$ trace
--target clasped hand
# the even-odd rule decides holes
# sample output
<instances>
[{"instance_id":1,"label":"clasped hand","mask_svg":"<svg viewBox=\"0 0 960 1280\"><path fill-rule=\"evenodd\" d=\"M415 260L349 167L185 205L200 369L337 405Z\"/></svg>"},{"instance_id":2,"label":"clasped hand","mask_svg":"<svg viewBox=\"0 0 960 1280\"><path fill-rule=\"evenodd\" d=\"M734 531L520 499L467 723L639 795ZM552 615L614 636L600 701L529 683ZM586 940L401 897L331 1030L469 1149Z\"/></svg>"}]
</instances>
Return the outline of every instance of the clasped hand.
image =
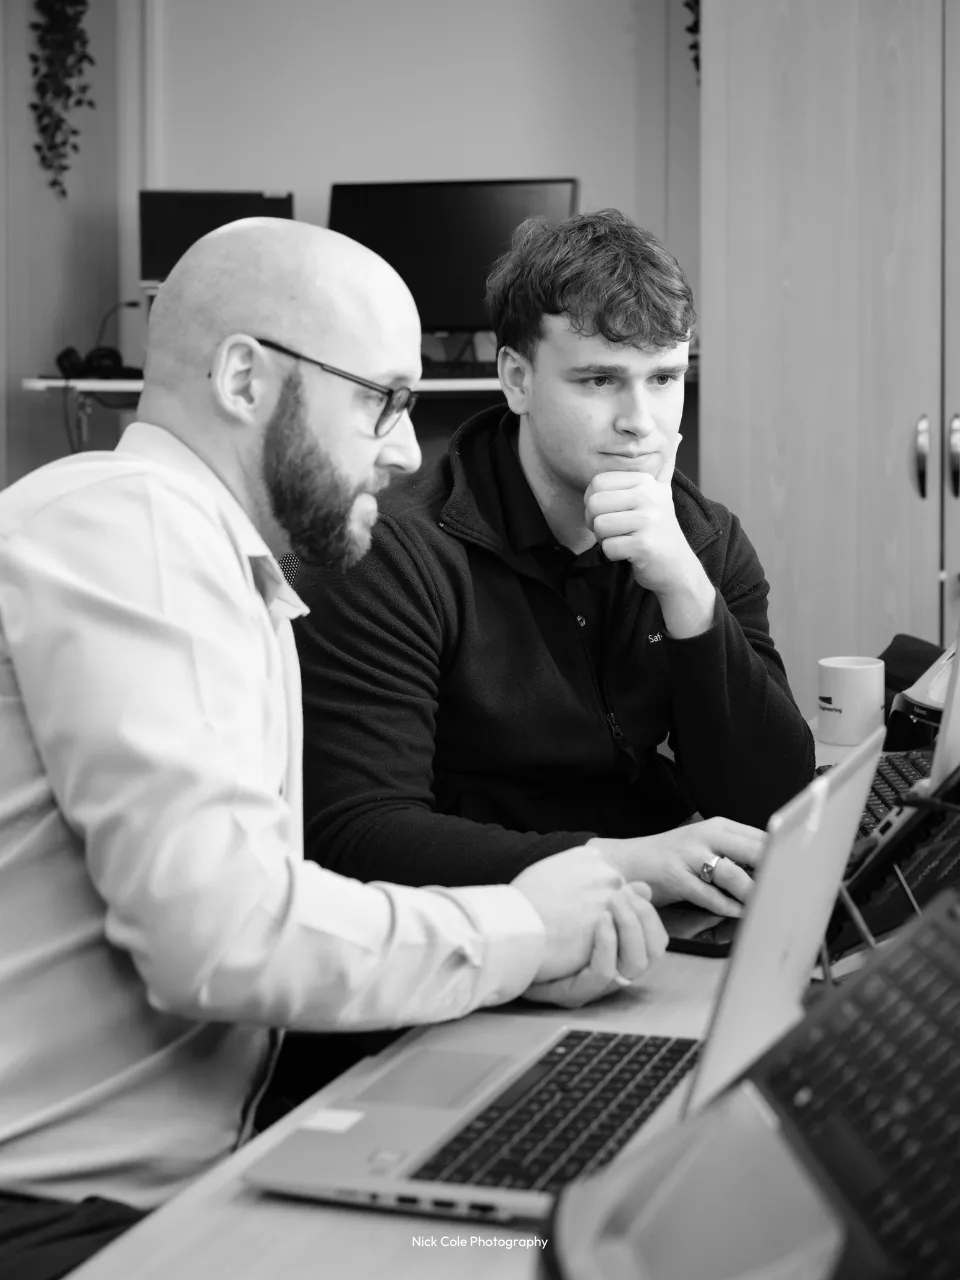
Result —
<instances>
[{"instance_id":1,"label":"clasped hand","mask_svg":"<svg viewBox=\"0 0 960 1280\"><path fill-rule=\"evenodd\" d=\"M541 916L546 930L546 945L543 962L525 998L576 1008L638 978L666 950L667 934L651 902L651 890L643 883L629 883L603 854L581 846L552 856L529 866L512 883L523 892Z\"/></svg>"},{"instance_id":2,"label":"clasped hand","mask_svg":"<svg viewBox=\"0 0 960 1280\"><path fill-rule=\"evenodd\" d=\"M607 558L612 561L630 560L639 584L655 592L672 589L677 582L692 571L697 561L679 526L674 507L671 483L675 466L676 451L681 438L679 434L672 443L672 451L655 476L647 472L623 469L600 473L594 476L584 494L585 524L593 533Z\"/></svg>"},{"instance_id":3,"label":"clasped hand","mask_svg":"<svg viewBox=\"0 0 960 1280\"><path fill-rule=\"evenodd\" d=\"M584 495L585 522L599 543L606 558L612 561L630 561L639 584L658 593L669 588L690 569L696 559L677 521L671 489L646 472L617 471L599 473L593 477Z\"/></svg>"}]
</instances>

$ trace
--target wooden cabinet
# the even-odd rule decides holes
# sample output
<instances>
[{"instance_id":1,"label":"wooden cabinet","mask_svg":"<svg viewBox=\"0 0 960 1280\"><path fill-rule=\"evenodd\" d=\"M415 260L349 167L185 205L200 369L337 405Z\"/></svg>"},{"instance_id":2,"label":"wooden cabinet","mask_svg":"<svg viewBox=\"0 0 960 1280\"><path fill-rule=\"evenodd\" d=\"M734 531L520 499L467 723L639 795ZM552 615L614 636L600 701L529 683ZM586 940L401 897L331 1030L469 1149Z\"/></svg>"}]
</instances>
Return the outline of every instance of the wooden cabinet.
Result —
<instances>
[{"instance_id":1,"label":"wooden cabinet","mask_svg":"<svg viewBox=\"0 0 960 1280\"><path fill-rule=\"evenodd\" d=\"M705 0L702 16L702 202L700 448L701 487L736 511L757 548L771 584L771 626L801 708L807 716L816 710L816 660L829 653L877 654L899 630L937 641L955 631L960 610L960 500L945 462L951 416L960 414L960 102L952 79L960 74L960 0Z\"/></svg>"},{"instance_id":2,"label":"wooden cabinet","mask_svg":"<svg viewBox=\"0 0 960 1280\"><path fill-rule=\"evenodd\" d=\"M944 462L943 509L943 644L950 641L960 625L960 0L945 0L944 23L944 174L943 299L943 458Z\"/></svg>"}]
</instances>

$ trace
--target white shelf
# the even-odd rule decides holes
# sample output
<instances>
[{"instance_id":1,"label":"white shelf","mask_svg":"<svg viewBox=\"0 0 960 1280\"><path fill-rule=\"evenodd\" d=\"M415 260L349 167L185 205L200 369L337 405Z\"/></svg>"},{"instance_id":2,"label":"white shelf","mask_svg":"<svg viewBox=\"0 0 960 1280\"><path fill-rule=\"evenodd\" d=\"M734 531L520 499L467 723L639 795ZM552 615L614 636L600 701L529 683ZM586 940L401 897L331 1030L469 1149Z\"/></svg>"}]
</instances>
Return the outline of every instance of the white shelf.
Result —
<instances>
[{"instance_id":1,"label":"white shelf","mask_svg":"<svg viewBox=\"0 0 960 1280\"><path fill-rule=\"evenodd\" d=\"M40 377L23 378L21 386L26 391L71 390L81 394L126 393L139 393L143 388L143 380L99 379L72 379ZM500 384L497 378L484 377L461 379L423 379L414 388L420 396L436 392L500 392Z\"/></svg>"},{"instance_id":2,"label":"white shelf","mask_svg":"<svg viewBox=\"0 0 960 1280\"><path fill-rule=\"evenodd\" d=\"M21 385L25 391L40 391L69 389L81 393L140 393L143 388L143 381L139 379L73 379L38 377L23 378Z\"/></svg>"}]
</instances>

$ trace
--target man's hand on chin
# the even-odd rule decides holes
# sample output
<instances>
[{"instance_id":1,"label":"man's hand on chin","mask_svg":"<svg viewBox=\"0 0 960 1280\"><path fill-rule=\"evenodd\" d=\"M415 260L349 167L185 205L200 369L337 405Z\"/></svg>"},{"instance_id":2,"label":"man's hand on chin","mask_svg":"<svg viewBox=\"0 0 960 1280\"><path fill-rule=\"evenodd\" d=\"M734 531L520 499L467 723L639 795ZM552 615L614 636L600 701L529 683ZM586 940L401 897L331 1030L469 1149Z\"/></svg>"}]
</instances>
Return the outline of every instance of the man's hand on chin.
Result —
<instances>
[{"instance_id":1,"label":"man's hand on chin","mask_svg":"<svg viewBox=\"0 0 960 1280\"><path fill-rule=\"evenodd\" d=\"M596 474L584 494L585 521L608 559L630 561L637 584L657 594L668 634L680 640L706 632L714 621L716 591L689 545L676 518L671 485L680 435L676 436L671 455L655 476L645 471L618 470Z\"/></svg>"}]
</instances>

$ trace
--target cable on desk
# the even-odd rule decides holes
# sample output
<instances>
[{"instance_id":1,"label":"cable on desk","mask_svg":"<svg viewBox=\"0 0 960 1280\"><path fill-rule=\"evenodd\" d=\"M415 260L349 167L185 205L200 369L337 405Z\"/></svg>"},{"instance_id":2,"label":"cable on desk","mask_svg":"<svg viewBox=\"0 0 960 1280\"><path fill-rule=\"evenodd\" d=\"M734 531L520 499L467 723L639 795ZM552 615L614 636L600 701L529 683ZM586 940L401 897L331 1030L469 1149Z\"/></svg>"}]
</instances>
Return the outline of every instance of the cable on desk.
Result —
<instances>
[{"instance_id":1,"label":"cable on desk","mask_svg":"<svg viewBox=\"0 0 960 1280\"><path fill-rule=\"evenodd\" d=\"M110 410L114 410L117 406L102 398L103 393L87 391L86 396L100 407ZM108 394L124 394L122 393L105 393Z\"/></svg>"},{"instance_id":2,"label":"cable on desk","mask_svg":"<svg viewBox=\"0 0 960 1280\"><path fill-rule=\"evenodd\" d=\"M79 444L74 435L70 418L70 412L69 399L70 391L69 386L61 387L63 424L65 433L67 440L69 451L74 454L79 452Z\"/></svg>"},{"instance_id":3,"label":"cable on desk","mask_svg":"<svg viewBox=\"0 0 960 1280\"><path fill-rule=\"evenodd\" d=\"M930 797L916 796L909 792L898 800L903 807L942 812L947 812L956 814L960 813L960 805L955 804Z\"/></svg>"}]
</instances>

